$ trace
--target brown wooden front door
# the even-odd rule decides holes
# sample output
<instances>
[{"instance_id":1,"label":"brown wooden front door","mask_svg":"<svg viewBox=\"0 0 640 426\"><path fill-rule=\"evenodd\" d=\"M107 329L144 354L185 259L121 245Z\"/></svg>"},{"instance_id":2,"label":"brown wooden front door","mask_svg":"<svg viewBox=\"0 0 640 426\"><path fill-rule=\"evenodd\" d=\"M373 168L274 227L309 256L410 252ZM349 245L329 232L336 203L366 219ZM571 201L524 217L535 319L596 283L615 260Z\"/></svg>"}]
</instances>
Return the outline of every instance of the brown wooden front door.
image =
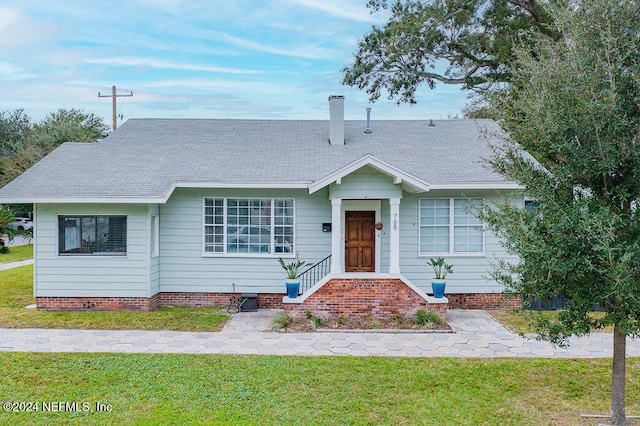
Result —
<instances>
[{"instance_id":1,"label":"brown wooden front door","mask_svg":"<svg viewBox=\"0 0 640 426\"><path fill-rule=\"evenodd\" d=\"M345 211L345 272L375 272L375 212L371 211Z\"/></svg>"}]
</instances>

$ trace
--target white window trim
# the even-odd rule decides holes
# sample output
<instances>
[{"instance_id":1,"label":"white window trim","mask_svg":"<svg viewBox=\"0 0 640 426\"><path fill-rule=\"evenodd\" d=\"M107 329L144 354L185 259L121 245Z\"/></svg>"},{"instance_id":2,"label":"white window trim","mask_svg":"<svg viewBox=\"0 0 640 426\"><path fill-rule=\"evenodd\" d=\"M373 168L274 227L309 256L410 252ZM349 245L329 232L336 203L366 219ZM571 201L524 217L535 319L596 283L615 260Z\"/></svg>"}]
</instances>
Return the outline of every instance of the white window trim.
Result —
<instances>
[{"instance_id":1,"label":"white window trim","mask_svg":"<svg viewBox=\"0 0 640 426\"><path fill-rule=\"evenodd\" d=\"M482 252L454 252L454 231L455 227L454 218L454 202L461 199L466 200L464 197L436 197L430 198L424 197L418 199L418 257L428 258L436 256L459 257L486 257L485 249L486 251L486 235L484 222L480 225L483 229L482 234ZM447 199L449 202L449 252L421 252L421 248L422 232L421 233L422 224L421 219L422 199L439 200ZM484 201L485 197L471 197L471 199L476 199ZM462 227L467 225L458 225Z\"/></svg>"},{"instance_id":2,"label":"white window trim","mask_svg":"<svg viewBox=\"0 0 640 426\"><path fill-rule=\"evenodd\" d=\"M295 258L297 244L296 239L296 199L293 197L233 197L211 196L205 196L202 202L202 224L201 228L202 234L202 257L251 258ZM271 238L270 245L271 253L227 253L227 199L259 200L262 199L271 199ZM294 250L290 253L275 253L274 220L274 201L277 199L293 201L293 233L292 237ZM224 252L206 252L206 241L205 227L212 224L206 224L206 218L205 211L207 199L223 199L223 227L224 231L223 238L223 248Z\"/></svg>"},{"instance_id":3,"label":"white window trim","mask_svg":"<svg viewBox=\"0 0 640 426\"><path fill-rule=\"evenodd\" d=\"M111 214L74 213L73 213L63 213L59 214L56 214L56 237L55 248L56 258L65 259L87 258L96 259L101 259L115 261L128 258L129 254L129 221L128 214L119 214L115 213ZM69 254L60 253L60 248L59 244L60 239L59 218L62 217L95 217L102 216L106 217L121 216L125 217L126 223L126 250L123 254L111 255L87 253Z\"/></svg>"}]
</instances>

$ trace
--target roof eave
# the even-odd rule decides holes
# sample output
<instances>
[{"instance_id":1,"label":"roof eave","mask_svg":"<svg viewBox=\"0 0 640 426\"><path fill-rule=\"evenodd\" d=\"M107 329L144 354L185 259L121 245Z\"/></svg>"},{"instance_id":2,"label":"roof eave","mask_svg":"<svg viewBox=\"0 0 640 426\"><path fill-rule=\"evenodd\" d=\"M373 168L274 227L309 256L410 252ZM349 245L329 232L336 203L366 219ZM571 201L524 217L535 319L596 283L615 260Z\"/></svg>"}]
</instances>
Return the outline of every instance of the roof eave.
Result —
<instances>
[{"instance_id":1,"label":"roof eave","mask_svg":"<svg viewBox=\"0 0 640 426\"><path fill-rule=\"evenodd\" d=\"M508 182L502 181L500 182L444 182L431 184L431 190L521 190L525 188L515 182Z\"/></svg>"},{"instance_id":2,"label":"roof eave","mask_svg":"<svg viewBox=\"0 0 640 426\"><path fill-rule=\"evenodd\" d=\"M129 197L127 196L97 196L88 197L74 196L70 197L48 196L24 196L9 196L5 197L0 197L0 204L90 204L165 204L168 198L164 196Z\"/></svg>"},{"instance_id":3,"label":"roof eave","mask_svg":"<svg viewBox=\"0 0 640 426\"><path fill-rule=\"evenodd\" d=\"M267 189L305 189L309 187L310 181L277 182L245 181L244 182L230 181L177 181L174 187L187 188L209 188L216 189L220 188L231 189L244 189L248 188Z\"/></svg>"}]
</instances>

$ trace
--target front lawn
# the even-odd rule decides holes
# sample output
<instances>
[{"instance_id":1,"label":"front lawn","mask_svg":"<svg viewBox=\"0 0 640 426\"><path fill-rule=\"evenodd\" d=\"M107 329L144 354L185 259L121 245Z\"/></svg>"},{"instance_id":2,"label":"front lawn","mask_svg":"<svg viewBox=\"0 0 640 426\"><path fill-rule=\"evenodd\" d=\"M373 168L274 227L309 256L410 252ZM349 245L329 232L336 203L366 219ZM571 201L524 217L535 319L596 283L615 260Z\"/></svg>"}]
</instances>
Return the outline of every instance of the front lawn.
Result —
<instances>
[{"instance_id":1,"label":"front lawn","mask_svg":"<svg viewBox=\"0 0 640 426\"><path fill-rule=\"evenodd\" d=\"M544 316L552 321L557 318L558 311L554 310L538 311L531 311L519 309L506 309L504 310L487 310L486 312L500 322L504 326L515 333L534 333L535 331L531 324L532 319L537 316ZM608 327L597 331L604 332L611 332L613 331L612 327ZM595 317L602 316L602 312L594 312L590 313Z\"/></svg>"},{"instance_id":2,"label":"front lawn","mask_svg":"<svg viewBox=\"0 0 640 426\"><path fill-rule=\"evenodd\" d=\"M0 263L12 262L17 261L31 259L33 258L33 245L28 245L16 246L8 247L8 253L0 254Z\"/></svg>"},{"instance_id":3,"label":"front lawn","mask_svg":"<svg viewBox=\"0 0 640 426\"><path fill-rule=\"evenodd\" d=\"M606 413L609 408L610 360L397 358L387 357L304 357L160 354L90 354L4 353L0 361L0 400L40 403L38 412L0 412L0 424L235 424L302 425L383 424L414 425L595 425L597 421L580 419L580 413ZM640 358L629 358L627 365L627 409L629 414L640 413ZM78 402L79 412L42 412L42 402ZM96 412L96 403L111 405L111 412ZM84 401L93 412L82 412Z\"/></svg>"},{"instance_id":4,"label":"front lawn","mask_svg":"<svg viewBox=\"0 0 640 426\"><path fill-rule=\"evenodd\" d=\"M34 309L26 309L25 306L36 303L33 294L33 265L26 265L21 267L0 271L0 327L9 328L72 328L95 329L124 329L202 331L219 331L229 317L221 308L162 308L153 312L103 312L95 311L73 312L45 312Z\"/></svg>"}]
</instances>

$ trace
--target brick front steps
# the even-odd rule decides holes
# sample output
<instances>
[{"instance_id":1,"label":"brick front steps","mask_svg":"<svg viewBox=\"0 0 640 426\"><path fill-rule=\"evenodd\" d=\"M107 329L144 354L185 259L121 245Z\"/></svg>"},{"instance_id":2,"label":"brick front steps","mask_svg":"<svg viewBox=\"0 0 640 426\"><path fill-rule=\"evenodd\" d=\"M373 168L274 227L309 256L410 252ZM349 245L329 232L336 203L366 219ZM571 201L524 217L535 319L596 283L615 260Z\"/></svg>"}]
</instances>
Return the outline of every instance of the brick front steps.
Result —
<instances>
[{"instance_id":1,"label":"brick front steps","mask_svg":"<svg viewBox=\"0 0 640 426\"><path fill-rule=\"evenodd\" d=\"M322 281L306 295L295 299L283 298L283 305L285 314L293 317L304 317L308 309L315 317L332 318L340 316L349 317L359 317L371 314L376 317L389 318L395 315L414 316L419 309L434 309L441 317L446 318L447 304L447 298L437 299L427 296L405 279L398 277L373 277L341 278L329 278L326 282Z\"/></svg>"}]
</instances>

